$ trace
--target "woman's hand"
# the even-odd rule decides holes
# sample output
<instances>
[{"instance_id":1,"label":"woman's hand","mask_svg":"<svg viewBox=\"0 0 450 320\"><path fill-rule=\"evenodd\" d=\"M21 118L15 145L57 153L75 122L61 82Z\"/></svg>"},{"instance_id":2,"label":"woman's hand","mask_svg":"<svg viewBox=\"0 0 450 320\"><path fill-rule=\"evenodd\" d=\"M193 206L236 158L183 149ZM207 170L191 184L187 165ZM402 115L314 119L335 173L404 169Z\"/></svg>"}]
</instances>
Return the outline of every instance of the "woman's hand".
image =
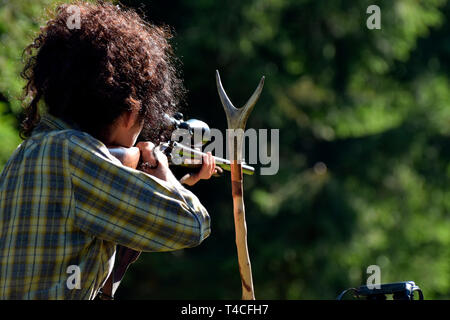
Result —
<instances>
[{"instance_id":1,"label":"woman's hand","mask_svg":"<svg viewBox=\"0 0 450 320\"><path fill-rule=\"evenodd\" d=\"M162 180L169 182L176 185L179 185L179 182L173 174L169 168L167 156L162 152L151 142L140 142L135 145L141 151L142 165L139 169Z\"/></svg>"},{"instance_id":2,"label":"woman's hand","mask_svg":"<svg viewBox=\"0 0 450 320\"><path fill-rule=\"evenodd\" d=\"M178 182L178 181L169 168L168 160L165 154L158 150L152 142L140 142L135 145L140 150L143 164L139 169L162 180L177 184L182 183L191 186L197 183L198 181L210 179L213 174L222 172L222 168L215 166L215 160L210 151L202 157L202 166L199 172L195 173L190 173L186 175Z\"/></svg>"},{"instance_id":3,"label":"woman's hand","mask_svg":"<svg viewBox=\"0 0 450 320\"><path fill-rule=\"evenodd\" d=\"M210 151L202 157L202 166L199 172L197 173L190 173L184 176L180 181L182 183L191 186L195 184L199 181L203 179L204 180L210 179L213 174L217 172L217 170L222 169L220 168L216 168L215 163L215 159L212 155Z\"/></svg>"}]
</instances>

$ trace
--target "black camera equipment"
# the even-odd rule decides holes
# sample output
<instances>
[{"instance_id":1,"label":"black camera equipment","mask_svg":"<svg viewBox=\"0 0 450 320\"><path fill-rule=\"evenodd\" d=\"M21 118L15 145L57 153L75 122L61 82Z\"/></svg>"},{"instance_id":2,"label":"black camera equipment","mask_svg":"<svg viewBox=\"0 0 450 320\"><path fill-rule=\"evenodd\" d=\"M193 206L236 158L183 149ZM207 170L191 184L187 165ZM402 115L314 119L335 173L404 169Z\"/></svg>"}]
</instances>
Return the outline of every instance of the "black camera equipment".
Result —
<instances>
[{"instance_id":1,"label":"black camera equipment","mask_svg":"<svg viewBox=\"0 0 450 320\"><path fill-rule=\"evenodd\" d=\"M424 299L422 291L413 281L406 281L404 282L398 282L394 283L380 284L377 289L374 285L370 286L365 285L358 288L350 288L343 291L337 298L337 300L342 300L345 295L349 292L352 292L354 297L359 299L364 298L368 300L385 300L387 299L386 295L392 294L393 300L414 300L414 293L417 292L420 300Z\"/></svg>"}]
</instances>

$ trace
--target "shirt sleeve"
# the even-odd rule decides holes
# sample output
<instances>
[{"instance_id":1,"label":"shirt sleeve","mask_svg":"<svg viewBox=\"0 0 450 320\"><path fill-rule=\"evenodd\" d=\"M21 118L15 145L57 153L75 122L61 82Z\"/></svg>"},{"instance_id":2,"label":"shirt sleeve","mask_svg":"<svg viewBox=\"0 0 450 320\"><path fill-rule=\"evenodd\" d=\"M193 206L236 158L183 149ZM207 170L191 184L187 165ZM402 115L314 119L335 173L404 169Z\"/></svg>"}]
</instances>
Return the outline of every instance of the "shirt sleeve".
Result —
<instances>
[{"instance_id":1,"label":"shirt sleeve","mask_svg":"<svg viewBox=\"0 0 450 320\"><path fill-rule=\"evenodd\" d=\"M68 155L71 179L74 197L75 215L74 219L77 226L82 230L99 238L119 244L140 251L170 251L198 245L210 234L210 218L206 210L194 194L180 185L174 186L167 182L142 172L123 166L120 161L113 157L102 143L86 134L84 136L72 135L68 142Z\"/></svg>"}]
</instances>

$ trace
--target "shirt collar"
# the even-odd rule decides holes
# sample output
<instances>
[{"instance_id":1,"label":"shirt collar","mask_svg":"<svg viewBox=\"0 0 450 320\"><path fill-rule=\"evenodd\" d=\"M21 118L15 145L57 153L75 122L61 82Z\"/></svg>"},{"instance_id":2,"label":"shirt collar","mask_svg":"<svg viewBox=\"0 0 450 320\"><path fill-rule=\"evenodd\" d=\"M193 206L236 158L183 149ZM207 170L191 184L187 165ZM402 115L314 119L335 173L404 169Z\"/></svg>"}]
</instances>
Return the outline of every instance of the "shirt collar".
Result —
<instances>
[{"instance_id":1,"label":"shirt collar","mask_svg":"<svg viewBox=\"0 0 450 320\"><path fill-rule=\"evenodd\" d=\"M64 121L47 113L47 114L42 115L40 120L36 127L34 129L32 135L45 132L64 130L70 129L74 129L77 127L73 125L70 125Z\"/></svg>"}]
</instances>

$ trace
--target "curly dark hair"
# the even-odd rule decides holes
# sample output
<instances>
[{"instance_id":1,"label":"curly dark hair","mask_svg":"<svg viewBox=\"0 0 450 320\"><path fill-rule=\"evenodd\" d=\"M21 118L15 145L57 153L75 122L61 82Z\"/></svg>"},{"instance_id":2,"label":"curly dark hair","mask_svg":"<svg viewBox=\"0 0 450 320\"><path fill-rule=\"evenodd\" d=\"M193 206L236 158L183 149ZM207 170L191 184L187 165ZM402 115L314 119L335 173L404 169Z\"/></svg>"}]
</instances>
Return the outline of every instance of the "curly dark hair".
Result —
<instances>
[{"instance_id":1,"label":"curly dark hair","mask_svg":"<svg viewBox=\"0 0 450 320\"><path fill-rule=\"evenodd\" d=\"M174 56L169 40L172 36L171 30L166 26L155 26L145 21L134 11L101 1L94 3L78 1L58 6L47 23L33 42L24 51L26 64L21 75L26 81L25 94L31 101L25 108L21 134L23 138L29 137L40 118L38 106L39 101L43 98L49 114L75 125L102 141L114 121L124 112L138 109L140 120L144 122L143 134L149 140L158 141L164 131L162 113L174 114L185 92L178 70L179 62ZM68 20L73 16L72 5L76 5L79 10L81 18L79 28L69 28Z\"/></svg>"}]
</instances>

